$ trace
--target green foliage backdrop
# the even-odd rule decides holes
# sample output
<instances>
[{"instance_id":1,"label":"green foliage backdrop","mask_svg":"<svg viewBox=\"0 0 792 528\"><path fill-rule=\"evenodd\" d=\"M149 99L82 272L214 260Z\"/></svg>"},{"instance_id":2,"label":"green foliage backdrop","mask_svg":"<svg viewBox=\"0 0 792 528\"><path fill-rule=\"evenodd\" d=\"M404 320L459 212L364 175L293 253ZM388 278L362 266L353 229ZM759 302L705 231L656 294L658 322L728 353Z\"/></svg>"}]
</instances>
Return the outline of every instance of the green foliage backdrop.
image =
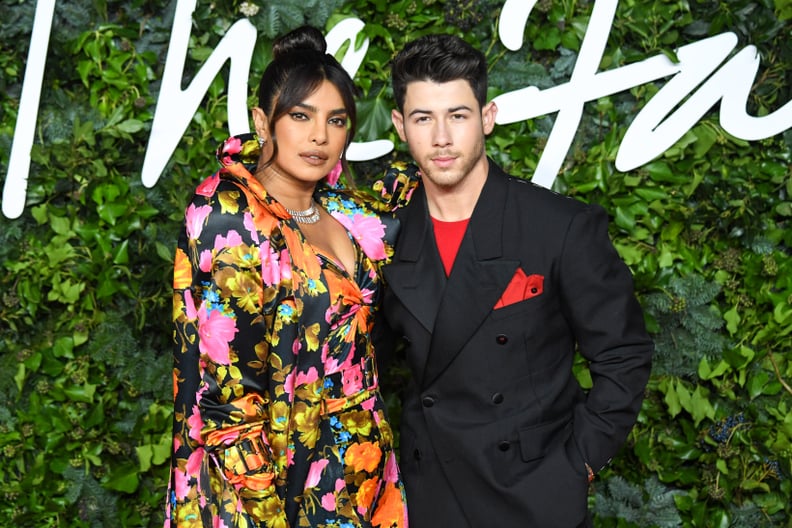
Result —
<instances>
[{"instance_id":1,"label":"green foliage backdrop","mask_svg":"<svg viewBox=\"0 0 792 528\"><path fill-rule=\"evenodd\" d=\"M164 65L175 0L72 0L56 4L25 210L19 219L0 218L0 444L0 527L161 526L171 429L170 282L173 249L185 201L199 180L214 170L213 148L226 134L226 95L223 74L215 80L159 183L149 190L139 180ZM632 271L658 351L640 419L619 457L595 481L590 496L598 527L792 527L792 265L790 261L792 202L792 132L750 144L729 136L718 124L717 107L660 158L627 174L614 169L615 152L632 119L665 80L590 102L556 185L557 191L603 205L612 215L612 238ZM391 138L388 62L404 42L426 32L455 32L486 51L491 67L492 95L530 85L546 88L569 79L594 3L589 0L539 1L526 29L526 47L510 53L498 42L496 23L502 0L342 0L200 2L195 12L184 86L233 23L247 15L260 33L249 84L255 87L274 36L307 21L329 30L339 19L353 15L364 21L371 46L356 80L362 91L360 140ZM622 0L601 66L605 70L638 61L724 31L736 32L741 45L757 45L763 61L746 107L753 116L773 112L792 98L792 3L788 0ZM0 169L6 175L35 7L33 0L0 0L4 18L0 33ZM497 128L489 141L490 154L510 171L530 179L553 123L553 115ZM355 166L359 182L368 183L394 158L407 159L403 146L389 157ZM388 389L397 409L398 370ZM586 365L577 363L579 379L587 384Z\"/></svg>"}]
</instances>

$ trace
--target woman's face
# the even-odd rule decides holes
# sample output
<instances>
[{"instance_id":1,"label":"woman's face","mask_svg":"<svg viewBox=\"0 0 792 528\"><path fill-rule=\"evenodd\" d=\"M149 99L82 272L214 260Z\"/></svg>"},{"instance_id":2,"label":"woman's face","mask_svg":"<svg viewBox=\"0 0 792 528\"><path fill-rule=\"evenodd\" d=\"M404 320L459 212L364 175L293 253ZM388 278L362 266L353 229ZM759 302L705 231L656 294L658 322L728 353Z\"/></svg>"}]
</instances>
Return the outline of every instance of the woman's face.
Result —
<instances>
[{"instance_id":1,"label":"woman's face","mask_svg":"<svg viewBox=\"0 0 792 528\"><path fill-rule=\"evenodd\" d=\"M306 182L315 182L326 176L339 160L346 143L347 133L348 114L339 91L331 82L326 80L303 101L293 107L275 123L274 129L278 144L278 153L272 167L283 177Z\"/></svg>"}]
</instances>

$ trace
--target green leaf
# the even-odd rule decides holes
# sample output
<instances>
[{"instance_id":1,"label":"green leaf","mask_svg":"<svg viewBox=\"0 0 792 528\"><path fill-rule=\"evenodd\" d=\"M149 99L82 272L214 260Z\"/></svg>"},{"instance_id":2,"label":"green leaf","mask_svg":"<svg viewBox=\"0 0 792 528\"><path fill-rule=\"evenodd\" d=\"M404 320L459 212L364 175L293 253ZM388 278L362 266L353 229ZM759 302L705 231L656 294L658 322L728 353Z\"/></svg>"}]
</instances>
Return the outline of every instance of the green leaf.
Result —
<instances>
[{"instance_id":1,"label":"green leaf","mask_svg":"<svg viewBox=\"0 0 792 528\"><path fill-rule=\"evenodd\" d=\"M726 327L730 334L733 335L738 331L738 326L741 320L737 310L737 306L735 305L729 310L723 314L724 320L727 322Z\"/></svg>"},{"instance_id":2,"label":"green leaf","mask_svg":"<svg viewBox=\"0 0 792 528\"><path fill-rule=\"evenodd\" d=\"M117 125L117 128L123 132L131 134L138 132L144 128L144 125L142 121L135 119L129 119L122 122Z\"/></svg>"},{"instance_id":3,"label":"green leaf","mask_svg":"<svg viewBox=\"0 0 792 528\"><path fill-rule=\"evenodd\" d=\"M124 464L113 469L103 484L107 488L127 493L132 493L137 489L139 484L138 469L138 465L128 464Z\"/></svg>"},{"instance_id":4,"label":"green leaf","mask_svg":"<svg viewBox=\"0 0 792 528\"><path fill-rule=\"evenodd\" d=\"M82 385L75 385L64 388L64 392L68 398L74 401L88 403L92 403L97 386L94 384L86 383Z\"/></svg>"}]
</instances>

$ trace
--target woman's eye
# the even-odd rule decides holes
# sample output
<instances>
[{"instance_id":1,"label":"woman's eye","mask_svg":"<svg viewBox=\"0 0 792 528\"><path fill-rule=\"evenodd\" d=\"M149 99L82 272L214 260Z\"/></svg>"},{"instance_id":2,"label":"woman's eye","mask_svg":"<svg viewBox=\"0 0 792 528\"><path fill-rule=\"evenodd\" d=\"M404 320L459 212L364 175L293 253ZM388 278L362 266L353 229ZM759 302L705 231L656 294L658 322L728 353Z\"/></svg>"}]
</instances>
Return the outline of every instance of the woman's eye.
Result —
<instances>
[{"instance_id":1,"label":"woman's eye","mask_svg":"<svg viewBox=\"0 0 792 528\"><path fill-rule=\"evenodd\" d=\"M291 112L290 115L293 119L298 120L303 120L307 118L307 117L304 113L300 112Z\"/></svg>"},{"instance_id":2,"label":"woman's eye","mask_svg":"<svg viewBox=\"0 0 792 528\"><path fill-rule=\"evenodd\" d=\"M346 127L346 118L336 117L338 118L333 118L329 121L332 125L340 127Z\"/></svg>"}]
</instances>

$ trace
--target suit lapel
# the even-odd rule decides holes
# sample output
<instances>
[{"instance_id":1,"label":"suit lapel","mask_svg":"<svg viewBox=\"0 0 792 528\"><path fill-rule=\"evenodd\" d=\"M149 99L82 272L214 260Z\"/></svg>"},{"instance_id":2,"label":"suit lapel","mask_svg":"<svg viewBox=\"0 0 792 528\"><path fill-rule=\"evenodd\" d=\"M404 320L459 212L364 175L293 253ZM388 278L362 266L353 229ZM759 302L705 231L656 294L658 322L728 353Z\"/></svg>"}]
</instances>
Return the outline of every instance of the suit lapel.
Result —
<instances>
[{"instance_id":1,"label":"suit lapel","mask_svg":"<svg viewBox=\"0 0 792 528\"><path fill-rule=\"evenodd\" d=\"M519 265L519 260L503 259L503 239L507 193L507 178L490 162L490 172L474 211L438 307L433 329L432 342L423 378L423 386L430 384L456 357L494 307ZM424 277L419 280L426 285Z\"/></svg>"},{"instance_id":2,"label":"suit lapel","mask_svg":"<svg viewBox=\"0 0 792 528\"><path fill-rule=\"evenodd\" d=\"M390 264L385 267L383 272L388 286L410 312L430 333L433 329L438 308L446 283L446 279L433 236L423 187L419 186L414 193L410 207L406 208L402 217L401 234L396 247L396 251Z\"/></svg>"}]
</instances>

